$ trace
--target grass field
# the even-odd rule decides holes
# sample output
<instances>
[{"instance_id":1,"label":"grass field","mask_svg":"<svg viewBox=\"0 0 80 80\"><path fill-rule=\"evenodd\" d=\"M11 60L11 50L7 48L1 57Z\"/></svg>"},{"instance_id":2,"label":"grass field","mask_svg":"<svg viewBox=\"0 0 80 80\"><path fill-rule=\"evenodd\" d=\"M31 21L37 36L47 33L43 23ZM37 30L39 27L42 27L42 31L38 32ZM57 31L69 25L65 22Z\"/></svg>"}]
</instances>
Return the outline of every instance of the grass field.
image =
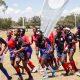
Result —
<instances>
[{"instance_id":1,"label":"grass field","mask_svg":"<svg viewBox=\"0 0 80 80\"><path fill-rule=\"evenodd\" d=\"M13 79L11 80L17 80L18 76L16 74L15 76L15 71L11 65L10 64L9 56L8 52L5 56L4 61L4 65L7 70L12 77ZM60 72L56 72L57 77L56 75L56 77L47 79L48 80L80 80L80 77L79 77L75 75L70 76L66 77L65 77L61 75L63 72L64 71L58 71ZM78 45L77 47L76 54L75 52L74 58L76 62L77 67L80 68L80 53L78 49ZM31 61L32 60L37 67L38 63L35 53L34 46L34 45L32 45L33 49L33 53ZM34 80L42 80L42 75L38 72L36 73L32 73L32 74L34 78ZM0 80L7 80L3 73L0 71ZM6 35L5 37L5 32L1 32L0 35L4 37L5 39ZM27 74L22 76L24 77L24 79L28 78ZM30 31L25 34L28 34L30 37L31 35L31 31ZM77 42L77 44L78 44L78 43Z\"/></svg>"}]
</instances>

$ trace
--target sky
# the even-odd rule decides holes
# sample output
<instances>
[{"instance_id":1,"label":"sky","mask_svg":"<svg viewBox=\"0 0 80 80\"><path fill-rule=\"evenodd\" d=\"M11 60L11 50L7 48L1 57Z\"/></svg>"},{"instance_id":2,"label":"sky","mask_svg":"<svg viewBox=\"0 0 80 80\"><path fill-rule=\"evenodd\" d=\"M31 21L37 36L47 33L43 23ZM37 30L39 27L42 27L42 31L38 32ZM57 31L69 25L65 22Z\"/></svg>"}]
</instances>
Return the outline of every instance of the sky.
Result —
<instances>
[{"instance_id":1,"label":"sky","mask_svg":"<svg viewBox=\"0 0 80 80\"><path fill-rule=\"evenodd\" d=\"M14 20L18 20L18 18L22 16L25 17L29 18L35 16L35 15L39 15L43 4L43 0L5 0L6 4L7 2L8 7L7 11L6 11L4 15L4 13L0 11L0 18L9 17L10 17ZM78 13L80 13L80 0L69 0L69 1L66 6L64 11L63 11L62 15L65 16L73 12Z\"/></svg>"}]
</instances>

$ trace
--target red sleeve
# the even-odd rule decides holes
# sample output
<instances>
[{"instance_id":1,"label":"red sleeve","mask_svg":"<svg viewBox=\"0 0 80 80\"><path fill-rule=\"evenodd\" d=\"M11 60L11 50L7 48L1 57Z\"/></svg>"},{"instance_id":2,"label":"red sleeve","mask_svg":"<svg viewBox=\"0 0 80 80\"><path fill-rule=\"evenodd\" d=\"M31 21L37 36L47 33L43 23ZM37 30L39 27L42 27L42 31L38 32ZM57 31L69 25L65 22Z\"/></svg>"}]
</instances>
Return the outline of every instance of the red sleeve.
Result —
<instances>
[{"instance_id":1,"label":"red sleeve","mask_svg":"<svg viewBox=\"0 0 80 80\"><path fill-rule=\"evenodd\" d=\"M24 42L27 42L25 43L30 44L30 41L28 36L24 36L23 38Z\"/></svg>"},{"instance_id":2,"label":"red sleeve","mask_svg":"<svg viewBox=\"0 0 80 80\"><path fill-rule=\"evenodd\" d=\"M54 40L55 42L53 33L52 31L49 37L49 41L50 39L51 44L54 44Z\"/></svg>"}]
</instances>

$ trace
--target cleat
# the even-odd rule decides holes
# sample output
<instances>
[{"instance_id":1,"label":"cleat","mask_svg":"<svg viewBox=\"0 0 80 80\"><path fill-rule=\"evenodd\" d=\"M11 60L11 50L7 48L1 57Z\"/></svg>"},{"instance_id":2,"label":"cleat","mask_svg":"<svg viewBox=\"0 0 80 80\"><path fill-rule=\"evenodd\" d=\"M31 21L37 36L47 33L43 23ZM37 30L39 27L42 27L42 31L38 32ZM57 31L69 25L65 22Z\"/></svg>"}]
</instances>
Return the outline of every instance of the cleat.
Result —
<instances>
[{"instance_id":1,"label":"cleat","mask_svg":"<svg viewBox=\"0 0 80 80\"><path fill-rule=\"evenodd\" d=\"M8 80L12 80L12 79L11 75L8 79Z\"/></svg>"}]
</instances>

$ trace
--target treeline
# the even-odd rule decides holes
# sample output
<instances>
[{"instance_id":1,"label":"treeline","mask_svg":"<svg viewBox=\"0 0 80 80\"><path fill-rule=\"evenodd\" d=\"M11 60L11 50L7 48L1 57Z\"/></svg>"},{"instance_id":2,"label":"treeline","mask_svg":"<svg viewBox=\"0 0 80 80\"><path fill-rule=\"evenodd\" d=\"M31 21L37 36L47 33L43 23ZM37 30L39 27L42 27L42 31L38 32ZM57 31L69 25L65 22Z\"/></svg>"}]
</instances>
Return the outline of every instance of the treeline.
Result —
<instances>
[{"instance_id":1,"label":"treeline","mask_svg":"<svg viewBox=\"0 0 80 80\"><path fill-rule=\"evenodd\" d=\"M7 29L15 27L13 26L20 27L18 26L23 26L23 18L21 17L20 17L17 22L12 20L11 18L0 18L0 29ZM37 16L35 16L29 19L27 19L24 17L24 25L26 28L30 28L30 26L40 26L41 24L41 19Z\"/></svg>"},{"instance_id":2,"label":"treeline","mask_svg":"<svg viewBox=\"0 0 80 80\"><path fill-rule=\"evenodd\" d=\"M76 27L74 26L78 27L80 24L80 15L76 15L76 25L75 22L75 16L73 15L68 15L70 16L63 17L59 20L57 24L60 25L66 26L72 28Z\"/></svg>"},{"instance_id":3,"label":"treeline","mask_svg":"<svg viewBox=\"0 0 80 80\"><path fill-rule=\"evenodd\" d=\"M26 28L32 28L29 26L39 26L39 28L41 24L41 20L39 16L35 16L33 17L29 19L28 19L24 17L25 18L20 17L17 22L12 20L11 18L0 18L0 29L8 29L14 27L12 26L20 27L18 26L23 26L23 18L24 20L24 24ZM74 15L68 15L70 16L63 17L59 20L57 24L59 25L68 26L71 28L74 28L75 26L75 19ZM77 27L80 23L80 16L79 14L76 18L76 22L77 26L76 24ZM44 27L44 26L43 25L43 27Z\"/></svg>"},{"instance_id":4,"label":"treeline","mask_svg":"<svg viewBox=\"0 0 80 80\"><path fill-rule=\"evenodd\" d=\"M0 18L0 29L7 29L11 28L12 22L11 18Z\"/></svg>"}]
</instances>

